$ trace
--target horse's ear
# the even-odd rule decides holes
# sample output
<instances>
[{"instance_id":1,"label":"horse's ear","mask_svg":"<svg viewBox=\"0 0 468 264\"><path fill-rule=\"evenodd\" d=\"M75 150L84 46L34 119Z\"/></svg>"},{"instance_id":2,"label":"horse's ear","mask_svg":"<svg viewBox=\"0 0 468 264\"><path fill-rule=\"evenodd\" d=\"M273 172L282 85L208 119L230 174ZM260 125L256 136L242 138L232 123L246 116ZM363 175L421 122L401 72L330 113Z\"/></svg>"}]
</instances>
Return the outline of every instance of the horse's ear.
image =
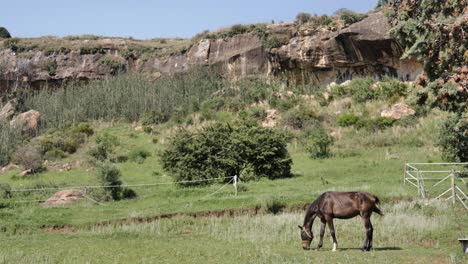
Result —
<instances>
[{"instance_id":1,"label":"horse's ear","mask_svg":"<svg viewBox=\"0 0 468 264\"><path fill-rule=\"evenodd\" d=\"M303 230L303 227L299 225L298 224L298 228L302 230Z\"/></svg>"}]
</instances>

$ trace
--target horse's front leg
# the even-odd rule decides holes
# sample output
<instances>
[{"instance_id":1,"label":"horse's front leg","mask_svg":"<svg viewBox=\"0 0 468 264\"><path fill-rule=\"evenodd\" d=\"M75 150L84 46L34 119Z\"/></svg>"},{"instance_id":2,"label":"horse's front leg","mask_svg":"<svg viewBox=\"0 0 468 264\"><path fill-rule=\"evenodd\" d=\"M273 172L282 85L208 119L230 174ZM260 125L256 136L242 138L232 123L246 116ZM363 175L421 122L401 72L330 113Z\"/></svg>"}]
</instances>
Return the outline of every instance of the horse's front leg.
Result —
<instances>
[{"instance_id":1,"label":"horse's front leg","mask_svg":"<svg viewBox=\"0 0 468 264\"><path fill-rule=\"evenodd\" d=\"M326 226L326 222L325 219L322 218L321 221L320 238L317 248L318 249L322 248L323 244L323 239L325 231Z\"/></svg>"},{"instance_id":2,"label":"horse's front leg","mask_svg":"<svg viewBox=\"0 0 468 264\"><path fill-rule=\"evenodd\" d=\"M337 242L335 232L333 221L333 218L327 218L326 220L328 224L333 241L333 247L332 251L336 251L337 246Z\"/></svg>"}]
</instances>

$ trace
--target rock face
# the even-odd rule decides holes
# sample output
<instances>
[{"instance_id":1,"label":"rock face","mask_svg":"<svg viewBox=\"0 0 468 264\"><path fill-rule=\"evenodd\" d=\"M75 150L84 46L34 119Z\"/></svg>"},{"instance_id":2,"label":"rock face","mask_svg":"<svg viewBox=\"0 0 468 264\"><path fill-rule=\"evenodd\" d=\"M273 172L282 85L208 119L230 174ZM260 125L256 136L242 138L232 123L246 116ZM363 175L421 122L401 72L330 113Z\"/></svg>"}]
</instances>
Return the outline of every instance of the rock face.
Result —
<instances>
[{"instance_id":1,"label":"rock face","mask_svg":"<svg viewBox=\"0 0 468 264\"><path fill-rule=\"evenodd\" d=\"M68 204L78 201L83 198L84 198L84 195L81 190L71 189L69 190L64 190L56 193L51 197L44 202L43 205L48 206L57 206L61 205Z\"/></svg>"},{"instance_id":2,"label":"rock face","mask_svg":"<svg viewBox=\"0 0 468 264\"><path fill-rule=\"evenodd\" d=\"M421 65L413 61L403 61L399 60L403 51L398 43L387 34L389 28L385 16L381 13L371 13L367 18L340 31L334 32L322 29L310 32L304 32L293 38L288 45L282 47L275 51L276 57L276 64L272 67L274 71L279 71L289 75L292 80L297 82L328 83L333 81L340 83L358 76L378 76L384 74L390 74L405 80L414 79L421 70Z\"/></svg>"},{"instance_id":3,"label":"rock face","mask_svg":"<svg viewBox=\"0 0 468 264\"><path fill-rule=\"evenodd\" d=\"M125 70L133 70L146 73L155 78L165 74L183 72L194 66L213 65L221 69L224 74L233 79L242 78L254 75L273 78L278 76L287 78L290 83L302 83L325 84L333 81L340 83L361 75L378 77L384 74L390 74L405 80L413 80L422 70L421 64L415 61L401 61L402 47L388 35L389 26L384 15L380 13L369 13L367 18L338 31L322 28L300 30L292 23L268 25L268 31L289 40L288 44L270 50L264 47L261 39L253 33L240 34L224 39L202 39L185 52L177 52L163 57L149 56L131 56L124 58L121 52L126 50L126 41L122 39L110 40L99 40L102 50L93 54L84 54L78 50L73 50L65 54L59 53L48 54L39 50L30 58L19 57L16 53L9 49L0 50L0 61L7 61L6 69L0 77L0 92L17 82L27 82L36 86L46 82L50 83L73 79L100 79L115 73L110 63L103 63L103 57L123 62Z\"/></svg>"},{"instance_id":4,"label":"rock face","mask_svg":"<svg viewBox=\"0 0 468 264\"><path fill-rule=\"evenodd\" d=\"M381 112L381 116L384 117L389 117L395 119L400 119L404 117L411 116L415 114L415 110L414 110L407 105L403 103L399 103L392 105L390 108L385 110Z\"/></svg>"}]
</instances>

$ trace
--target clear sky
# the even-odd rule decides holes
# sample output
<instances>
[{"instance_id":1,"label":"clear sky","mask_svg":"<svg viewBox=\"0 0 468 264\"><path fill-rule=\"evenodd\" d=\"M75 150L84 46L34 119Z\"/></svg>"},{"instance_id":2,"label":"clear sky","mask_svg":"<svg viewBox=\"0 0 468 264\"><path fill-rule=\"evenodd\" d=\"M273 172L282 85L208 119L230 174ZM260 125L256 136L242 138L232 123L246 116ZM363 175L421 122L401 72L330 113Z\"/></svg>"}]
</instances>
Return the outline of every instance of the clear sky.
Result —
<instances>
[{"instance_id":1,"label":"clear sky","mask_svg":"<svg viewBox=\"0 0 468 264\"><path fill-rule=\"evenodd\" d=\"M156 37L190 37L206 29L213 30L234 24L278 21L293 21L297 13L302 12L321 14L331 14L339 8L346 8L360 12L365 12L375 7L377 0L228 0L84 0L11 0L0 3L0 26L6 27L14 37L33 37L49 35L60 36L86 34L92 34L106 36L118 36L145 39Z\"/></svg>"}]
</instances>

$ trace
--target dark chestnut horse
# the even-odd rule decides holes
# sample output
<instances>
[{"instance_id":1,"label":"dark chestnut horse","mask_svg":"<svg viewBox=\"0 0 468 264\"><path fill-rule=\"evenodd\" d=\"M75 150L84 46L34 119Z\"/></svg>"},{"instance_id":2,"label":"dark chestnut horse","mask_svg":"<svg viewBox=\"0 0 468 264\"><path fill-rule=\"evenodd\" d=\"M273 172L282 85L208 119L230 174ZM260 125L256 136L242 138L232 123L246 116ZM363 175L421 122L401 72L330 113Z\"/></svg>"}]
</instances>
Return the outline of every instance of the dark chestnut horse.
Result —
<instances>
[{"instance_id":1,"label":"dark chestnut horse","mask_svg":"<svg viewBox=\"0 0 468 264\"><path fill-rule=\"evenodd\" d=\"M382 211L378 208L379 200L376 196L365 192L325 192L311 204L307 208L303 226L298 226L301 230L301 236L303 249L308 250L313 239L312 225L316 217L319 217L321 223L320 236L320 240L318 244L317 249L321 248L323 244L323 238L325 231L325 225L328 224L333 241L333 251L336 251L337 243L333 222L333 218L344 219L348 219L360 215L366 230L366 236L362 250L364 251L368 251L372 248L373 228L370 219L372 212L376 212L380 215L383 215Z\"/></svg>"}]
</instances>

